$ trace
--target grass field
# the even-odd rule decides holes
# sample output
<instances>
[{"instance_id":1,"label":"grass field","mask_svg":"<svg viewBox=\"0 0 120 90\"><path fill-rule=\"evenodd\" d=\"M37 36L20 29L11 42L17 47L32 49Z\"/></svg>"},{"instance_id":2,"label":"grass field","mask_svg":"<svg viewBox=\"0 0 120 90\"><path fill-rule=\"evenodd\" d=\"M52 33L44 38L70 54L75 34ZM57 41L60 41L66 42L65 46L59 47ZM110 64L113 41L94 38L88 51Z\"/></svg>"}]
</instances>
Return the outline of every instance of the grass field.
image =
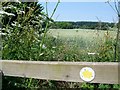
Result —
<instances>
[{"instance_id":1,"label":"grass field","mask_svg":"<svg viewBox=\"0 0 120 90\"><path fill-rule=\"evenodd\" d=\"M99 30L84 29L51 29L49 32L51 35L62 38L80 38L93 39L99 36L100 38L104 37L104 36L107 32L107 31ZM111 36L114 38L115 38L115 36L116 32L114 31L108 31L109 34Z\"/></svg>"},{"instance_id":2,"label":"grass field","mask_svg":"<svg viewBox=\"0 0 120 90\"><path fill-rule=\"evenodd\" d=\"M70 53L69 54L67 57L74 54L78 57L75 59L82 59L82 61L89 61L90 59L90 57L92 57L93 60L93 56L88 57L90 56L87 54L89 53L93 54L96 53L100 54L99 53L101 54L98 57L106 61L107 59L109 62L109 59L113 60L114 54L114 45L113 45L115 41L116 35L116 31L107 31L107 30L105 31L101 30L97 31L97 30L79 29L51 29L48 33L48 35L52 36L57 39L62 41L62 42L64 45L64 50L66 50L65 54L68 53L66 54ZM71 59L70 57L69 59Z\"/></svg>"},{"instance_id":3,"label":"grass field","mask_svg":"<svg viewBox=\"0 0 120 90\"><path fill-rule=\"evenodd\" d=\"M110 31L106 32L108 31L98 30L100 31L95 30L83 29L51 29L49 32L49 34L56 38L58 38L64 41L65 42L67 42L69 44L79 44L81 46L82 46L81 44L86 43L87 47L88 46L92 45L91 46L96 44L97 45L99 43L103 43L107 37L108 38L114 40L116 37L116 32L114 31ZM86 45L82 45L84 46Z\"/></svg>"}]
</instances>

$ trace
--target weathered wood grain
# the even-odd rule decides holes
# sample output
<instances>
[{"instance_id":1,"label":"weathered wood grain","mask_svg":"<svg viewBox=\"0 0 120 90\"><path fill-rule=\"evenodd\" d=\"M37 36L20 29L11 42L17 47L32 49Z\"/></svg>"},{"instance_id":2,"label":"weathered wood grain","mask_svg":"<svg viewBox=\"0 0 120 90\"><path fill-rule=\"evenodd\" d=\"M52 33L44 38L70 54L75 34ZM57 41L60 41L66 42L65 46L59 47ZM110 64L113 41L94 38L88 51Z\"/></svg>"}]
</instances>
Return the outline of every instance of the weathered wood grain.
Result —
<instances>
[{"instance_id":1,"label":"weathered wood grain","mask_svg":"<svg viewBox=\"0 0 120 90\"><path fill-rule=\"evenodd\" d=\"M0 63L2 63L2 68L1 68L4 74L4 75L8 76L21 77L33 78L40 79L55 80L60 81L77 82L85 82L80 78L79 74L80 70L84 67L90 67L94 70L96 75L94 80L89 83L103 83L112 84L116 84L120 83L120 68L119 63L111 62L54 62L36 61L24 61L6 60L0 60Z\"/></svg>"}]
</instances>

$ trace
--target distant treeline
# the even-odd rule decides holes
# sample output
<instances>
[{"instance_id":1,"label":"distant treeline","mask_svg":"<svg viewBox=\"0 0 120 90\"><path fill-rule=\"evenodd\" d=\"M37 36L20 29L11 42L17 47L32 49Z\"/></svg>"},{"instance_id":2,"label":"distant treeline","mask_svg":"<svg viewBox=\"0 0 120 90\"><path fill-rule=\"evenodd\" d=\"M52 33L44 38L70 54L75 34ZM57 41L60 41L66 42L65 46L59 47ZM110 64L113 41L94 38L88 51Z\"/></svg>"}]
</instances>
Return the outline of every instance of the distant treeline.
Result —
<instances>
[{"instance_id":1,"label":"distant treeline","mask_svg":"<svg viewBox=\"0 0 120 90\"><path fill-rule=\"evenodd\" d=\"M82 22L84 21L78 22L71 22L61 21L57 21L53 23L51 27L53 29L95 29L106 30L110 28L113 28L114 27L114 23L102 22L88 22L86 21Z\"/></svg>"}]
</instances>

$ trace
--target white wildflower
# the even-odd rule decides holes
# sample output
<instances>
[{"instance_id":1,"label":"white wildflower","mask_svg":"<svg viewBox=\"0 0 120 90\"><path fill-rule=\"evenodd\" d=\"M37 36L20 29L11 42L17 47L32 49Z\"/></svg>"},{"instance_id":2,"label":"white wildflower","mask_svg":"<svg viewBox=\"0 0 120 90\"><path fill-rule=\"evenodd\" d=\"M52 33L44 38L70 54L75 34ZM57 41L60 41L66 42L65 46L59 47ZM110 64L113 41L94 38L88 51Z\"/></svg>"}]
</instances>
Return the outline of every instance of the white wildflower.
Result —
<instances>
[{"instance_id":1,"label":"white wildflower","mask_svg":"<svg viewBox=\"0 0 120 90\"><path fill-rule=\"evenodd\" d=\"M44 49L48 48L43 44L43 45L41 43L40 46L41 48L41 44L42 46L43 50Z\"/></svg>"},{"instance_id":2,"label":"white wildflower","mask_svg":"<svg viewBox=\"0 0 120 90\"><path fill-rule=\"evenodd\" d=\"M9 16L15 16L15 14L11 13L5 13Z\"/></svg>"},{"instance_id":3,"label":"white wildflower","mask_svg":"<svg viewBox=\"0 0 120 90\"><path fill-rule=\"evenodd\" d=\"M43 33L39 36L43 37L44 35L44 33Z\"/></svg>"},{"instance_id":4,"label":"white wildflower","mask_svg":"<svg viewBox=\"0 0 120 90\"><path fill-rule=\"evenodd\" d=\"M45 53L42 53L38 56L41 56Z\"/></svg>"},{"instance_id":5,"label":"white wildflower","mask_svg":"<svg viewBox=\"0 0 120 90\"><path fill-rule=\"evenodd\" d=\"M38 16L34 17L37 19L38 19Z\"/></svg>"},{"instance_id":6,"label":"white wildflower","mask_svg":"<svg viewBox=\"0 0 120 90\"><path fill-rule=\"evenodd\" d=\"M0 35L6 35L6 33L0 33Z\"/></svg>"},{"instance_id":7,"label":"white wildflower","mask_svg":"<svg viewBox=\"0 0 120 90\"><path fill-rule=\"evenodd\" d=\"M5 11L1 11L0 9L0 14L5 14Z\"/></svg>"},{"instance_id":8,"label":"white wildflower","mask_svg":"<svg viewBox=\"0 0 120 90\"><path fill-rule=\"evenodd\" d=\"M14 2L22 3L19 1L19 0L14 0Z\"/></svg>"},{"instance_id":9,"label":"white wildflower","mask_svg":"<svg viewBox=\"0 0 120 90\"><path fill-rule=\"evenodd\" d=\"M1 7L4 9L9 9L14 8L14 9L18 8L12 5L9 5L5 7Z\"/></svg>"},{"instance_id":10,"label":"white wildflower","mask_svg":"<svg viewBox=\"0 0 120 90\"><path fill-rule=\"evenodd\" d=\"M37 39L38 42L41 42L39 41L41 40Z\"/></svg>"},{"instance_id":11,"label":"white wildflower","mask_svg":"<svg viewBox=\"0 0 120 90\"><path fill-rule=\"evenodd\" d=\"M88 53L88 55L99 55L99 53Z\"/></svg>"},{"instance_id":12,"label":"white wildflower","mask_svg":"<svg viewBox=\"0 0 120 90\"><path fill-rule=\"evenodd\" d=\"M12 23L12 24L10 25L15 26L17 25Z\"/></svg>"},{"instance_id":13,"label":"white wildflower","mask_svg":"<svg viewBox=\"0 0 120 90\"><path fill-rule=\"evenodd\" d=\"M18 14L25 14L25 11L19 11Z\"/></svg>"},{"instance_id":14,"label":"white wildflower","mask_svg":"<svg viewBox=\"0 0 120 90\"><path fill-rule=\"evenodd\" d=\"M20 23L19 25L18 23L18 27L21 27Z\"/></svg>"},{"instance_id":15,"label":"white wildflower","mask_svg":"<svg viewBox=\"0 0 120 90\"><path fill-rule=\"evenodd\" d=\"M43 23L43 20L40 20L40 23Z\"/></svg>"},{"instance_id":16,"label":"white wildflower","mask_svg":"<svg viewBox=\"0 0 120 90\"><path fill-rule=\"evenodd\" d=\"M16 15L12 13L8 13L4 11L0 11L0 14L5 14L9 16L14 16Z\"/></svg>"},{"instance_id":17,"label":"white wildflower","mask_svg":"<svg viewBox=\"0 0 120 90\"><path fill-rule=\"evenodd\" d=\"M15 22L10 25L15 26L21 27L21 25L19 24L16 23L18 22Z\"/></svg>"},{"instance_id":18,"label":"white wildflower","mask_svg":"<svg viewBox=\"0 0 120 90\"><path fill-rule=\"evenodd\" d=\"M39 14L38 16L41 17L43 16Z\"/></svg>"},{"instance_id":19,"label":"white wildflower","mask_svg":"<svg viewBox=\"0 0 120 90\"><path fill-rule=\"evenodd\" d=\"M4 28L2 28L2 30L7 30Z\"/></svg>"},{"instance_id":20,"label":"white wildflower","mask_svg":"<svg viewBox=\"0 0 120 90\"><path fill-rule=\"evenodd\" d=\"M8 6L7 7L3 7L3 9L8 9L13 7Z\"/></svg>"},{"instance_id":21,"label":"white wildflower","mask_svg":"<svg viewBox=\"0 0 120 90\"><path fill-rule=\"evenodd\" d=\"M52 47L54 49L57 47Z\"/></svg>"},{"instance_id":22,"label":"white wildflower","mask_svg":"<svg viewBox=\"0 0 120 90\"><path fill-rule=\"evenodd\" d=\"M29 9L30 9L30 7L26 7Z\"/></svg>"},{"instance_id":23,"label":"white wildflower","mask_svg":"<svg viewBox=\"0 0 120 90\"><path fill-rule=\"evenodd\" d=\"M43 44L42 47L44 49L48 48Z\"/></svg>"}]
</instances>

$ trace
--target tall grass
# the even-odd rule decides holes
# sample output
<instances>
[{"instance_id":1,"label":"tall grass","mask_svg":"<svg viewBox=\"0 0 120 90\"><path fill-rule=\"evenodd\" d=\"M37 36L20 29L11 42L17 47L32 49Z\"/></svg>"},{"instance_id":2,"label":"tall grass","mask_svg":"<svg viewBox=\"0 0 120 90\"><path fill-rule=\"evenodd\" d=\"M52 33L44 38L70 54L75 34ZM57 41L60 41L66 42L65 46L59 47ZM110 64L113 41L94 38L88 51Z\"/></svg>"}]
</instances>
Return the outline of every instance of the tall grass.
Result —
<instances>
[{"instance_id":1,"label":"tall grass","mask_svg":"<svg viewBox=\"0 0 120 90\"><path fill-rule=\"evenodd\" d=\"M49 36L53 36L56 40L60 40L62 42L64 50L63 50L62 54L63 60L72 61L92 61L96 62L98 61L100 62L107 61L105 62L110 61L114 61L114 48L115 36L116 32L114 31L99 31L99 33L94 30L77 30L77 33L75 29L71 30L70 29L66 30L50 30L48 34Z\"/></svg>"}]
</instances>

